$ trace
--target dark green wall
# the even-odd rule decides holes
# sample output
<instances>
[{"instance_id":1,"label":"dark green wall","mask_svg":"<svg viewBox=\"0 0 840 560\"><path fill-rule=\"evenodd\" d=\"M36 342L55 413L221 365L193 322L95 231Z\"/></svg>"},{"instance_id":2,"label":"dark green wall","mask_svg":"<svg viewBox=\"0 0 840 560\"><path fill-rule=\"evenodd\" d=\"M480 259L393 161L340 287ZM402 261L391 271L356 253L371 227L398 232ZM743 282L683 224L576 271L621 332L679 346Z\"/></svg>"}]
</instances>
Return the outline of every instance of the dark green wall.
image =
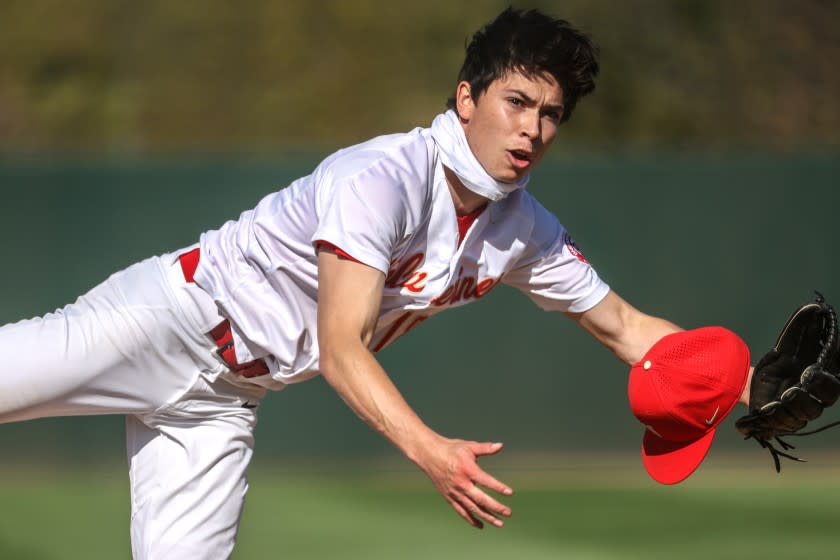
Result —
<instances>
[{"instance_id":1,"label":"dark green wall","mask_svg":"<svg viewBox=\"0 0 840 560\"><path fill-rule=\"evenodd\" d=\"M756 354L769 347L790 311L819 288L834 302L840 302L840 266L835 257L836 217L840 202L837 190L840 162L830 157L703 159L652 157L631 159L601 158L546 163L529 187L565 223L590 261L617 291L641 309L690 327L720 323L742 334ZM311 161L281 162L238 161L62 163L39 161L0 164L0 323L41 314L70 301L110 273L141 258L193 243L201 231L217 226L312 167ZM432 426L450 436L506 441L509 451L584 449L630 449L638 445L641 429L629 413L625 394L626 368L562 317L542 312L510 289L499 289L479 303L433 318L381 354L382 361L408 399ZM385 452L389 447L359 422L319 378L270 396L261 413L257 444L261 455L322 455ZM60 454L82 459L122 453L122 419L54 419L0 427L0 439L6 457ZM728 419L719 439L721 446L740 444ZM831 442L830 432L809 446Z\"/></svg>"}]
</instances>

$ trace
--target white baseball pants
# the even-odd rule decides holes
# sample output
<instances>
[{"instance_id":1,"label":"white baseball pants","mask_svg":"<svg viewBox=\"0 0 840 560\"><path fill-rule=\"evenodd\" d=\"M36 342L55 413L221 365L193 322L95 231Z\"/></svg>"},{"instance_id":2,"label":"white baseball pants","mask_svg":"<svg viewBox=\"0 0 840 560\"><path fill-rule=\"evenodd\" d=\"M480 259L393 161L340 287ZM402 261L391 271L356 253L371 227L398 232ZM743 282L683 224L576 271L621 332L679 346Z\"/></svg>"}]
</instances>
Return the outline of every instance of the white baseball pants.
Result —
<instances>
[{"instance_id":1,"label":"white baseball pants","mask_svg":"<svg viewBox=\"0 0 840 560\"><path fill-rule=\"evenodd\" d=\"M223 320L211 298L196 285L185 281L175 253L146 260L115 274L70 305L44 316L0 327L0 423L52 416L111 414L127 414L127 449L131 490L131 537L134 559L228 559L233 548L247 488L246 470L254 448L255 407L266 393L263 388L236 383L229 371L211 354L214 344L205 334Z\"/></svg>"}]
</instances>

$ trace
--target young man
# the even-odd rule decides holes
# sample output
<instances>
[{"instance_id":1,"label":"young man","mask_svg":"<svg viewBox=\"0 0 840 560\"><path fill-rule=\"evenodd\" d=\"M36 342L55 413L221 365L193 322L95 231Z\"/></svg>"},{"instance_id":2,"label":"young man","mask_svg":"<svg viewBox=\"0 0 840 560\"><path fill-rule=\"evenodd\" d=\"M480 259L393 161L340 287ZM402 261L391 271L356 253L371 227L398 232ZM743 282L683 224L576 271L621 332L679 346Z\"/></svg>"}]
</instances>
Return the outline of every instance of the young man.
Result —
<instances>
[{"instance_id":1,"label":"young man","mask_svg":"<svg viewBox=\"0 0 840 560\"><path fill-rule=\"evenodd\" d=\"M435 118L431 127L377 138L330 155L309 175L268 196L238 219L202 235L197 245L136 264L119 272L61 311L0 328L0 352L5 357L0 382L0 423L60 415L126 413L132 504L132 545L135 558L225 558L231 553L247 488L246 471L252 452L257 405L267 389L277 390L320 374L364 421L390 441L425 473L452 508L469 524L502 526L511 509L501 501L513 490L480 468L476 458L499 452L501 444L453 439L434 432L411 410L375 357L376 352L434 313L479 299L501 282L519 288L541 307L566 314L627 364L635 363L661 336L680 330L675 324L640 313L607 287L575 247L562 225L523 188L580 98L593 91L598 66L592 42L560 19L508 9L472 37L449 110Z\"/></svg>"}]
</instances>

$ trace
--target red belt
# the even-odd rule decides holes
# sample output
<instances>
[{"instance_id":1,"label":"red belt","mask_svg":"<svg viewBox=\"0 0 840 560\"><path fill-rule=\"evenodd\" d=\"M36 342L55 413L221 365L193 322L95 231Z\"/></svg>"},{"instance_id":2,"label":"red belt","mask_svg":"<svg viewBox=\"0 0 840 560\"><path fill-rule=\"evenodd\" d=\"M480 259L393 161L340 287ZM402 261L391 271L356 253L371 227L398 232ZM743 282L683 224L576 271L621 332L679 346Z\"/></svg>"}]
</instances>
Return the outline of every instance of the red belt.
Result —
<instances>
[{"instance_id":1,"label":"red belt","mask_svg":"<svg viewBox=\"0 0 840 560\"><path fill-rule=\"evenodd\" d=\"M264 360L259 359L240 364L236 360L233 337L229 320L225 319L207 334L216 343L215 355L233 372L244 377L250 378L268 374L269 370ZM194 282L194 275L200 259L200 249L196 248L179 256L180 263L186 282Z\"/></svg>"}]
</instances>

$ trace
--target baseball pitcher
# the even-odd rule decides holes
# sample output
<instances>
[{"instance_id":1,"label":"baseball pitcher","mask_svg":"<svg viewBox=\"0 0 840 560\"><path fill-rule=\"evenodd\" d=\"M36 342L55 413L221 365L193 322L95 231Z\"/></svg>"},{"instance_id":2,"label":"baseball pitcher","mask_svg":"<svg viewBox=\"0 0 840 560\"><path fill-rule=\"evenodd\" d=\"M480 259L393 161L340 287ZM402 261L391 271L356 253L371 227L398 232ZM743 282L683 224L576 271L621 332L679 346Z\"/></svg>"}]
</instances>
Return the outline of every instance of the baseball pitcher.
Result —
<instances>
[{"instance_id":1,"label":"baseball pitcher","mask_svg":"<svg viewBox=\"0 0 840 560\"><path fill-rule=\"evenodd\" d=\"M479 467L478 458L500 452L502 443L470 441L435 433L410 407L377 360L375 353L436 313L479 300L502 283L522 291L541 308L566 314L628 365L637 362L657 340L680 329L672 323L639 312L608 287L576 247L568 231L524 186L580 99L593 91L599 68L592 41L565 22L537 12L507 9L473 36L446 111L432 119L431 126L376 138L331 154L308 175L261 200L255 208L201 236L196 244L145 260L115 274L61 310L0 328L0 423L63 415L125 414L131 497L131 541L135 559L221 559L231 555L244 501L259 404L268 389L278 391L321 374L357 415L422 469L448 504L471 526L502 526L512 510L503 502L513 489Z\"/></svg>"}]
</instances>

